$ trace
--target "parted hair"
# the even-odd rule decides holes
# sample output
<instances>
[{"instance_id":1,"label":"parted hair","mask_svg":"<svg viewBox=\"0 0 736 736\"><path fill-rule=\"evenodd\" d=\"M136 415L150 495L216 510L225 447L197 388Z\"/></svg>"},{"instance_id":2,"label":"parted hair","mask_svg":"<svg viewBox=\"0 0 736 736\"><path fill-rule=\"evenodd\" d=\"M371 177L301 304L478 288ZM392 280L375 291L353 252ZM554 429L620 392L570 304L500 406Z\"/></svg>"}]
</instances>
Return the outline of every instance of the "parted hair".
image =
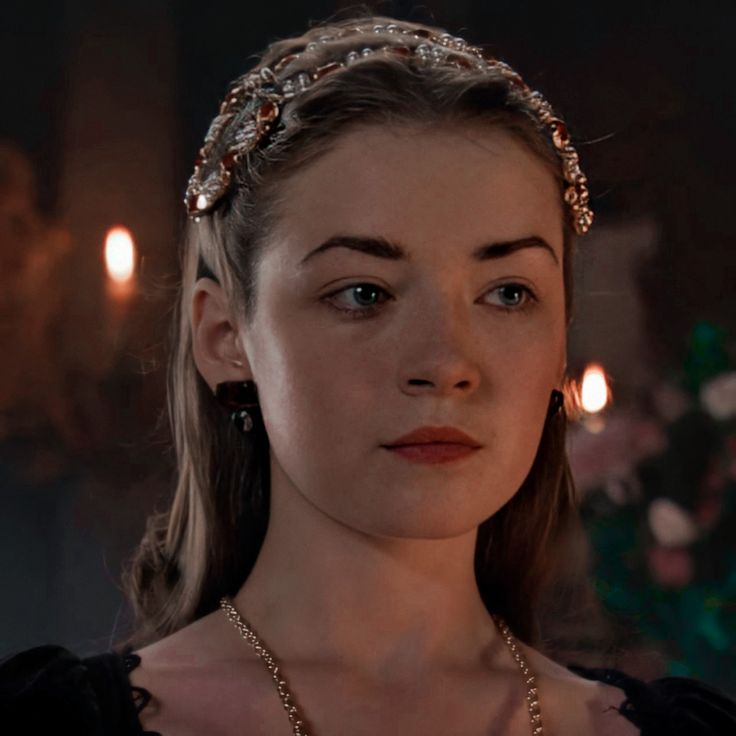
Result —
<instances>
[{"instance_id":1,"label":"parted hair","mask_svg":"<svg viewBox=\"0 0 736 736\"><path fill-rule=\"evenodd\" d=\"M510 132L547 166L560 185L560 209L564 232L565 307L568 323L572 314L572 265L575 237L562 201L564 182L557 157L548 132L501 73L450 67L415 68L402 57L375 54L323 79L291 100L283 111L287 124L278 139L251 152L234 171L234 183L220 206L198 222L187 221L180 252L181 278L171 327L167 385L167 407L177 465L174 491L168 507L150 515L143 538L123 572L123 585L135 617L128 641L138 647L158 640L217 608L221 595L234 595L250 573L258 554L269 522L269 441L261 421L246 435L235 430L194 364L192 347L191 302L200 262L204 262L222 286L232 310L248 324L258 308L256 282L258 263L279 212L279 189L287 178L326 152L351 127L369 125L424 127L488 126ZM554 601L555 593L582 578L579 525L575 492L564 445L568 416L564 410L546 419L535 459L524 482L509 502L479 526L475 556L476 583L487 608L502 615L519 638L537 646L543 639L544 612ZM314 26L302 35L271 43L258 62L270 67L286 55L304 50L308 43L341 27L395 22L404 27L445 32L435 27L366 14ZM376 34L369 31L321 45L299 57L304 69L320 65L376 42ZM403 35L403 44L416 43Z\"/></svg>"}]
</instances>

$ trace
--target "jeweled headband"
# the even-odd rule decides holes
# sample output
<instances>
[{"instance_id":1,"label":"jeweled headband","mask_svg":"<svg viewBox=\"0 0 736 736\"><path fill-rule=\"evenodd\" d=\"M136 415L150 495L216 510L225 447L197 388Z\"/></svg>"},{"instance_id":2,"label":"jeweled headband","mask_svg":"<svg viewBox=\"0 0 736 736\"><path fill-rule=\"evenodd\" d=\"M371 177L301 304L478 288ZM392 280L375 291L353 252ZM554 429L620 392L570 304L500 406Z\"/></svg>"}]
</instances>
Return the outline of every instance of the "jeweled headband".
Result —
<instances>
[{"instance_id":1,"label":"jeweled headband","mask_svg":"<svg viewBox=\"0 0 736 736\"><path fill-rule=\"evenodd\" d=\"M574 229L580 236L588 232L593 220L586 177L580 169L578 155L570 142L566 126L539 92L532 90L512 68L497 59L485 57L481 49L449 34L437 34L425 29L408 29L392 24L345 28L308 43L303 51L286 55L271 67L261 66L234 81L208 131L187 187L185 202L189 216L196 221L213 210L231 186L233 168L260 144L265 145L270 133L280 122L280 114L285 103L310 87L324 76L337 72L372 54L383 53L416 59L418 63L433 66L447 66L499 72L523 99L549 133L560 162L563 177L567 185L564 192L564 199L569 208ZM350 51L342 61L335 61L279 78L279 74L304 53L312 51L322 44L369 30L378 33L396 34L396 41L374 48ZM227 128L231 141L217 161L213 154ZM400 43L407 37L421 42L413 48Z\"/></svg>"}]
</instances>

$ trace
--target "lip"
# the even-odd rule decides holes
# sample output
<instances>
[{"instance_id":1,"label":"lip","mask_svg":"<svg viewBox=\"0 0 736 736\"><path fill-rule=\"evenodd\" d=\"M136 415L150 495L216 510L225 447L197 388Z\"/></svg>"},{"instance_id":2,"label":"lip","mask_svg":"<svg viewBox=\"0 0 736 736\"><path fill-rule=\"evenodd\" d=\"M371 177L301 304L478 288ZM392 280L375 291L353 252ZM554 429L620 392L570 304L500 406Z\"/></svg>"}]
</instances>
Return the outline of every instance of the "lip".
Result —
<instances>
[{"instance_id":1,"label":"lip","mask_svg":"<svg viewBox=\"0 0 736 736\"><path fill-rule=\"evenodd\" d=\"M437 464L448 463L460 459L478 451L479 447L472 447L466 444L440 443L424 443L424 444L384 446L384 448L409 461L427 464Z\"/></svg>"},{"instance_id":2,"label":"lip","mask_svg":"<svg viewBox=\"0 0 736 736\"><path fill-rule=\"evenodd\" d=\"M394 449L399 447L444 444L476 449L483 445L458 428L450 426L422 426L383 446L389 449Z\"/></svg>"}]
</instances>

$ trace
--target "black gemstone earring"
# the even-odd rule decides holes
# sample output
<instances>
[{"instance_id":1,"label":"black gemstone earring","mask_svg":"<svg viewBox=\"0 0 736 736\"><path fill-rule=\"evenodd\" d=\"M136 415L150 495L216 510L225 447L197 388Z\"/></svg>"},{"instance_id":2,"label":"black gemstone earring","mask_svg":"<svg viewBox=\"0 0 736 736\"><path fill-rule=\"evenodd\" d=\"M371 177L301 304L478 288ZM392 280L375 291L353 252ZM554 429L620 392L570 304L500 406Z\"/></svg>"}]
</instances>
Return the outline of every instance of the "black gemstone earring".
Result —
<instances>
[{"instance_id":1,"label":"black gemstone earring","mask_svg":"<svg viewBox=\"0 0 736 736\"><path fill-rule=\"evenodd\" d=\"M551 397L548 412L548 417L554 416L560 413L564 405L564 394L555 388L551 393Z\"/></svg>"},{"instance_id":2,"label":"black gemstone earring","mask_svg":"<svg viewBox=\"0 0 736 736\"><path fill-rule=\"evenodd\" d=\"M244 381L228 381L217 384L215 394L217 401L230 412L230 419L236 428L242 432L249 432L253 427L253 420L251 414L259 407L256 384L251 380Z\"/></svg>"}]
</instances>

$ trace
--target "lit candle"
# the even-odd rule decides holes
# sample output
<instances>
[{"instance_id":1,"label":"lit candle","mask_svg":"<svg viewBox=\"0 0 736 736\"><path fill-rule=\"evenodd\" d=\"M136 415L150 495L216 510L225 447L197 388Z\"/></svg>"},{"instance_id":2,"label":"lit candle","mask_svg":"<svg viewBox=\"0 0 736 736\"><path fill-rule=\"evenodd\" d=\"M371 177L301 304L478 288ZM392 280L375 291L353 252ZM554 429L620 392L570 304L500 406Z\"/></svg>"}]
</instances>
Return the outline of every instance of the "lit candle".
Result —
<instances>
[{"instance_id":1,"label":"lit candle","mask_svg":"<svg viewBox=\"0 0 736 736\"><path fill-rule=\"evenodd\" d=\"M582 411L581 422L590 432L597 433L601 432L606 425L602 413L611 401L611 393L604 369L598 363L591 363L585 369L580 384L579 398Z\"/></svg>"},{"instance_id":2,"label":"lit candle","mask_svg":"<svg viewBox=\"0 0 736 736\"><path fill-rule=\"evenodd\" d=\"M136 250L131 233L126 227L116 226L107 231L104 246L104 259L107 278L106 288L108 307L108 336L115 348L125 343L124 328L128 321L126 317L136 288L134 271L135 273Z\"/></svg>"},{"instance_id":3,"label":"lit candle","mask_svg":"<svg viewBox=\"0 0 736 736\"><path fill-rule=\"evenodd\" d=\"M130 231L123 227L118 226L109 229L105 237L104 256L106 270L108 278L107 283L108 293L114 300L126 300L130 298L134 290L135 246Z\"/></svg>"}]
</instances>

